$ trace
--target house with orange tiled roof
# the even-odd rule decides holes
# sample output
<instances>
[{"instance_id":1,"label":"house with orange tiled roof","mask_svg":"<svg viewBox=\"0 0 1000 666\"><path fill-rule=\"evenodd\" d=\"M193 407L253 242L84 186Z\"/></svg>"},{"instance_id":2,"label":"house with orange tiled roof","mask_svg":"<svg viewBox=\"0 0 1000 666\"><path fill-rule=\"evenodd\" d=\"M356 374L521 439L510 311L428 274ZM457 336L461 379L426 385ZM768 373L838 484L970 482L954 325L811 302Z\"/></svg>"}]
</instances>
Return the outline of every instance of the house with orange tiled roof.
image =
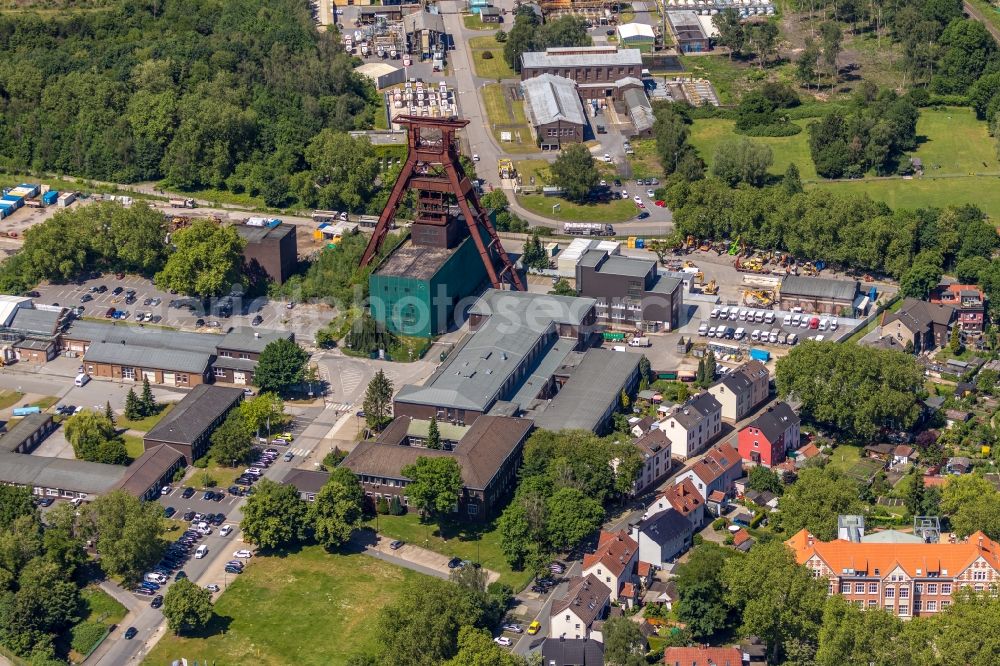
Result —
<instances>
[{"instance_id":1,"label":"house with orange tiled roof","mask_svg":"<svg viewBox=\"0 0 1000 666\"><path fill-rule=\"evenodd\" d=\"M618 600L624 586L634 584L639 553L639 544L624 530L615 533L603 531L600 533L598 545L595 552L583 556L583 576L592 575L607 586L611 591L610 599L613 602ZM631 596L635 596L634 590Z\"/></svg>"},{"instance_id":2,"label":"house with orange tiled roof","mask_svg":"<svg viewBox=\"0 0 1000 666\"><path fill-rule=\"evenodd\" d=\"M743 652L737 647L719 647L699 646L697 647L670 647L666 649L664 657L664 665L669 666L743 666Z\"/></svg>"},{"instance_id":3,"label":"house with orange tiled roof","mask_svg":"<svg viewBox=\"0 0 1000 666\"><path fill-rule=\"evenodd\" d=\"M798 562L811 570L816 577L827 578L829 585L829 594L839 594L863 608L881 608L904 619L936 615L951 605L953 596L963 586L979 591L1000 583L1000 545L979 532L970 535L966 540L954 543L857 542L840 539L828 542L820 541L804 529L785 542L793 551Z\"/></svg>"},{"instance_id":4,"label":"house with orange tiled roof","mask_svg":"<svg viewBox=\"0 0 1000 666\"><path fill-rule=\"evenodd\" d=\"M647 509L643 516L647 517L672 507L687 518L691 523L693 529L697 530L701 528L704 522L705 508L705 498L699 493L691 479L685 479L661 492Z\"/></svg>"}]
</instances>

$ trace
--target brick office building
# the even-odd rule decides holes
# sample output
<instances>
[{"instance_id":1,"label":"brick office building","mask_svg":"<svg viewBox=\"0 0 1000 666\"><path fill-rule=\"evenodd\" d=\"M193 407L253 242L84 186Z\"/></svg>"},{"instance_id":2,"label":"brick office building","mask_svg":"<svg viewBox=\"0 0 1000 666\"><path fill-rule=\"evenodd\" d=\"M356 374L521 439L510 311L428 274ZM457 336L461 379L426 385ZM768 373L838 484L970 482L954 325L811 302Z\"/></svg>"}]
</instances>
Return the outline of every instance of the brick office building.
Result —
<instances>
[{"instance_id":1,"label":"brick office building","mask_svg":"<svg viewBox=\"0 0 1000 666\"><path fill-rule=\"evenodd\" d=\"M634 88L643 89L641 80L642 62L640 49L621 49L612 44L586 47L552 47L543 52L526 52L521 55L521 81L546 74L563 77L575 81L578 86L580 96L585 100L611 98L621 102L626 91Z\"/></svg>"},{"instance_id":2,"label":"brick office building","mask_svg":"<svg viewBox=\"0 0 1000 666\"><path fill-rule=\"evenodd\" d=\"M230 411L241 403L244 396L243 389L206 385L199 385L190 392L162 419L145 436L143 441L147 451L159 445L166 445L183 454L186 464L190 464L208 452L210 434L223 422Z\"/></svg>"}]
</instances>

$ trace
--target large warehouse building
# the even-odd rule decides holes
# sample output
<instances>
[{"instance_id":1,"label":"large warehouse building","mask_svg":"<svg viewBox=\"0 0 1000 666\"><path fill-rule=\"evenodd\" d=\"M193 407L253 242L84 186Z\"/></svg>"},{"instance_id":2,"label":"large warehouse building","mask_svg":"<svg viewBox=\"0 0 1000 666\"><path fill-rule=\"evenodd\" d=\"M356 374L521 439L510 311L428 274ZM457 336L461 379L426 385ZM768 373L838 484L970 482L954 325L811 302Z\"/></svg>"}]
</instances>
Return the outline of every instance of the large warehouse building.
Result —
<instances>
[{"instance_id":1,"label":"large warehouse building","mask_svg":"<svg viewBox=\"0 0 1000 666\"><path fill-rule=\"evenodd\" d=\"M637 49L620 49L615 45L586 47L552 47L543 52L526 52L522 54L521 81L547 74L567 78L576 82L581 96L585 100L610 98L621 102L627 89L641 88L642 63L641 52Z\"/></svg>"}]
</instances>

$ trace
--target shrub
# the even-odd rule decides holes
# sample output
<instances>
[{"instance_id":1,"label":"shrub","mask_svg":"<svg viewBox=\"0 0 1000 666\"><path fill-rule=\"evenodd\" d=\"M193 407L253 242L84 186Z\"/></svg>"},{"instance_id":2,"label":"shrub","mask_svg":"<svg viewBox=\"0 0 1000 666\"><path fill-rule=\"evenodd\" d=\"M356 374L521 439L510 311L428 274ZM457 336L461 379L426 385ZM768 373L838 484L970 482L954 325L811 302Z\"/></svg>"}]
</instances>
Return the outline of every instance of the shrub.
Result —
<instances>
[{"instance_id":1,"label":"shrub","mask_svg":"<svg viewBox=\"0 0 1000 666\"><path fill-rule=\"evenodd\" d=\"M716 531L721 531L726 529L728 523L727 519L721 517L712 522L712 528Z\"/></svg>"},{"instance_id":2,"label":"shrub","mask_svg":"<svg viewBox=\"0 0 1000 666\"><path fill-rule=\"evenodd\" d=\"M693 540L693 546L697 546L701 545L704 541L704 537L699 533L694 535Z\"/></svg>"},{"instance_id":3,"label":"shrub","mask_svg":"<svg viewBox=\"0 0 1000 666\"><path fill-rule=\"evenodd\" d=\"M493 53L490 51L484 51L481 56L482 59L486 60L493 59Z\"/></svg>"},{"instance_id":4,"label":"shrub","mask_svg":"<svg viewBox=\"0 0 1000 666\"><path fill-rule=\"evenodd\" d=\"M348 454L337 447L335 448L323 457L322 463L322 467L327 470L331 470L339 465Z\"/></svg>"},{"instance_id":5,"label":"shrub","mask_svg":"<svg viewBox=\"0 0 1000 666\"><path fill-rule=\"evenodd\" d=\"M784 137L793 136L799 134L802 130L801 126L790 122L786 123L777 123L757 126L736 132L746 136L755 137Z\"/></svg>"},{"instance_id":6,"label":"shrub","mask_svg":"<svg viewBox=\"0 0 1000 666\"><path fill-rule=\"evenodd\" d=\"M376 510L378 514L385 515L389 513L389 503L385 497L379 497L376 502Z\"/></svg>"},{"instance_id":7,"label":"shrub","mask_svg":"<svg viewBox=\"0 0 1000 666\"><path fill-rule=\"evenodd\" d=\"M82 622L73 627L71 631L72 636L71 641L71 648L83 655L88 655L105 635L107 628L103 623L95 622Z\"/></svg>"}]
</instances>

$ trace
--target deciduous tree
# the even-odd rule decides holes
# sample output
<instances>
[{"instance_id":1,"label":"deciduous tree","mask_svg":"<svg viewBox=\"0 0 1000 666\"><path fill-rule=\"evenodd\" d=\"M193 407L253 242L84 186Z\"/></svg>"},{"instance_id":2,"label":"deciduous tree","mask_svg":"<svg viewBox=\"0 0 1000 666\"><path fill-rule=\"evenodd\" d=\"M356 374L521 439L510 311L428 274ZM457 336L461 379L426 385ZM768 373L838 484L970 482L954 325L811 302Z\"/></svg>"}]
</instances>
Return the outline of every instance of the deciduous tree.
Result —
<instances>
[{"instance_id":1,"label":"deciduous tree","mask_svg":"<svg viewBox=\"0 0 1000 666\"><path fill-rule=\"evenodd\" d=\"M167 260L163 268L155 277L156 285L162 289L171 289L182 293L204 298L224 293L240 282L240 271L242 263L242 251L245 244L232 226L221 226L205 219L198 219L189 226L174 233L171 240L175 248Z\"/></svg>"},{"instance_id":2,"label":"deciduous tree","mask_svg":"<svg viewBox=\"0 0 1000 666\"><path fill-rule=\"evenodd\" d=\"M358 480L352 471L343 467L335 467L331 472L329 478L316 496L315 501L309 506L309 519L317 542L330 551L339 548L349 541L352 535L362 524L364 495Z\"/></svg>"},{"instance_id":3,"label":"deciduous tree","mask_svg":"<svg viewBox=\"0 0 1000 666\"><path fill-rule=\"evenodd\" d=\"M594 159L584 144L573 144L568 148L564 149L550 167L554 180L554 184L563 189L568 200L580 203L585 202L590 196L592 189L597 186L600 178Z\"/></svg>"},{"instance_id":4,"label":"deciduous tree","mask_svg":"<svg viewBox=\"0 0 1000 666\"><path fill-rule=\"evenodd\" d=\"M294 342L288 339L282 338L268 343L260 354L254 376L254 383L265 392L281 393L290 389L303 381L305 366L309 356L307 352Z\"/></svg>"},{"instance_id":5,"label":"deciduous tree","mask_svg":"<svg viewBox=\"0 0 1000 666\"><path fill-rule=\"evenodd\" d=\"M297 489L292 485L276 483L264 477L257 485L255 493L249 497L243 508L243 519L241 527L245 540L266 549L276 549L285 547L303 540L306 536L308 525L306 504L300 497Z\"/></svg>"},{"instance_id":6,"label":"deciduous tree","mask_svg":"<svg viewBox=\"0 0 1000 666\"><path fill-rule=\"evenodd\" d=\"M211 445L209 452L212 458L220 465L235 466L248 462L253 449L253 432L240 410L232 410L227 416L224 422L212 432L210 439Z\"/></svg>"},{"instance_id":7,"label":"deciduous tree","mask_svg":"<svg viewBox=\"0 0 1000 666\"><path fill-rule=\"evenodd\" d=\"M558 550L565 550L575 547L589 535L599 528L604 518L604 510L600 501L587 496L579 489L566 487L556 491L547 499L548 535L550 543Z\"/></svg>"},{"instance_id":8,"label":"deciduous tree","mask_svg":"<svg viewBox=\"0 0 1000 666\"><path fill-rule=\"evenodd\" d=\"M146 570L159 558L164 546L162 538L165 529L162 507L155 502L145 503L124 491L116 490L101 496L87 506L84 515L84 530L96 536L96 547L101 554L100 565L106 573L123 577L127 581L137 581Z\"/></svg>"},{"instance_id":9,"label":"deciduous tree","mask_svg":"<svg viewBox=\"0 0 1000 666\"><path fill-rule=\"evenodd\" d=\"M75 455L78 459L109 464L125 464L128 460L123 438L118 434L113 423L103 414L95 411L85 410L70 417L65 424L66 439L73 445Z\"/></svg>"},{"instance_id":10,"label":"deciduous tree","mask_svg":"<svg viewBox=\"0 0 1000 666\"><path fill-rule=\"evenodd\" d=\"M855 482L831 470L819 468L806 468L801 471L797 481L787 488L779 504L780 512L778 517L783 531L789 536L805 528L819 540L831 540L835 538L837 527L837 516L844 514L856 514L861 512L862 506L859 497L859 488Z\"/></svg>"},{"instance_id":11,"label":"deciduous tree","mask_svg":"<svg viewBox=\"0 0 1000 666\"><path fill-rule=\"evenodd\" d=\"M407 494L412 504L436 519L442 519L451 513L457 505L463 485L460 466L453 457L435 457L419 456L415 462L403 467L401 471L402 475L411 480L407 487Z\"/></svg>"},{"instance_id":12,"label":"deciduous tree","mask_svg":"<svg viewBox=\"0 0 1000 666\"><path fill-rule=\"evenodd\" d=\"M214 613L210 592L194 584L189 579L185 578L173 583L164 595L162 611L167 620L169 629L176 635L198 630L207 625Z\"/></svg>"},{"instance_id":13,"label":"deciduous tree","mask_svg":"<svg viewBox=\"0 0 1000 666\"><path fill-rule=\"evenodd\" d=\"M699 640L705 640L723 630L732 623L731 610L724 597L724 589L722 583L722 572L725 562L731 555L731 551L725 550L717 544L704 543L692 550L687 561L678 567L676 582L678 598L676 611L678 619L685 624L693 637Z\"/></svg>"}]
</instances>

